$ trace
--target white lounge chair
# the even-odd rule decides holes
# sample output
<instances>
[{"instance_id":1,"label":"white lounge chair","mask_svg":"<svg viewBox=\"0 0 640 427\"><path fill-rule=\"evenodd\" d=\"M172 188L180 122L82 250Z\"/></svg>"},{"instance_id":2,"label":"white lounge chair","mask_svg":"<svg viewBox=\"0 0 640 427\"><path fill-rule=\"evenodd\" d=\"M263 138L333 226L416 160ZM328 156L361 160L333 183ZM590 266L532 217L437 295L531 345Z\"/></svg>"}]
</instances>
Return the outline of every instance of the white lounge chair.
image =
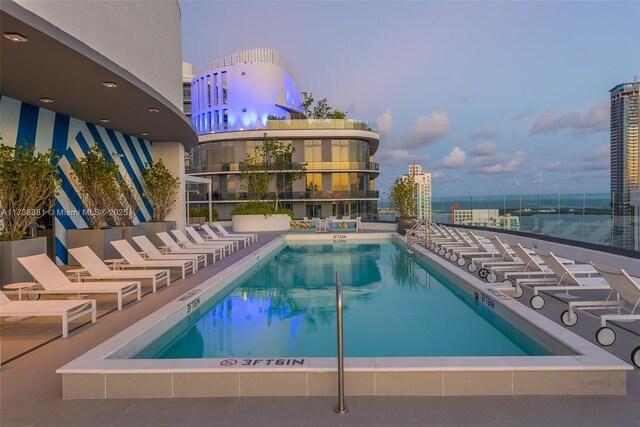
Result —
<instances>
[{"instance_id":1,"label":"white lounge chair","mask_svg":"<svg viewBox=\"0 0 640 427\"><path fill-rule=\"evenodd\" d=\"M157 283L163 281L166 286L170 286L170 274L169 270L112 270L87 246L84 247L70 248L69 252L80 264L87 272L89 276L87 278L95 280L151 280L153 293L157 291Z\"/></svg>"},{"instance_id":2,"label":"white lounge chair","mask_svg":"<svg viewBox=\"0 0 640 427\"><path fill-rule=\"evenodd\" d=\"M224 252L223 248L205 248L191 249L181 248L171 237L167 232L158 232L157 235L165 245L160 249L165 249L174 254L192 254L203 255L210 254L212 257L212 261L214 264L216 260L216 256L221 260L224 256Z\"/></svg>"},{"instance_id":3,"label":"white lounge chair","mask_svg":"<svg viewBox=\"0 0 640 427\"><path fill-rule=\"evenodd\" d=\"M610 314L605 314L600 316L601 326L596 333L596 338L599 343L604 346L608 346L614 343L616 338L615 332L610 328L606 326L607 322L612 321L617 321L640 320L640 280L632 277L623 269L615 269L594 263L591 264L616 292L621 297L623 301L618 301L617 307L622 311L626 311L626 313L619 312ZM640 367L640 345L633 350L631 358L633 362L636 366ZM574 306L578 305L574 302Z\"/></svg>"},{"instance_id":4,"label":"white lounge chair","mask_svg":"<svg viewBox=\"0 0 640 427\"><path fill-rule=\"evenodd\" d=\"M125 268L161 268L166 269L173 268L177 268L181 269L183 279L185 278L187 269L191 269L192 274L195 274L195 262L188 260L145 260L125 238L124 240L112 241L111 243L126 261L129 265L121 265Z\"/></svg>"},{"instance_id":5,"label":"white lounge chair","mask_svg":"<svg viewBox=\"0 0 640 427\"><path fill-rule=\"evenodd\" d=\"M218 241L235 241L243 243L243 248L247 246L251 243L249 238L244 237L240 236L232 237L221 237L216 234L207 224L202 225L202 229L207 235L205 240Z\"/></svg>"},{"instance_id":6,"label":"white lounge chair","mask_svg":"<svg viewBox=\"0 0 640 427\"><path fill-rule=\"evenodd\" d=\"M247 234L233 233L229 233L222 225L217 222L213 222L214 227L225 237L247 237L251 239L251 243L256 243L258 238L257 234Z\"/></svg>"},{"instance_id":7,"label":"white lounge chair","mask_svg":"<svg viewBox=\"0 0 640 427\"><path fill-rule=\"evenodd\" d=\"M212 248L218 248L222 249L225 256L230 254L232 245L228 244L221 243L219 244L211 242L212 243L195 243L191 242L185 234L180 230L171 230L179 245L180 245L184 248L189 249Z\"/></svg>"},{"instance_id":8,"label":"white lounge chair","mask_svg":"<svg viewBox=\"0 0 640 427\"><path fill-rule=\"evenodd\" d=\"M38 283L28 291L37 294L81 294L85 293L92 294L116 294L117 298L118 310L122 310L122 304L123 298L129 295L137 294L137 300L141 300L141 285L139 281L119 282L71 282L67 276L51 261L46 254L40 254L27 257L21 257L17 259L33 277Z\"/></svg>"},{"instance_id":9,"label":"white lounge chair","mask_svg":"<svg viewBox=\"0 0 640 427\"><path fill-rule=\"evenodd\" d=\"M142 250L145 253L146 259L155 260L190 260L196 263L196 268L197 270L201 261L206 268L207 264L207 259L206 254L162 254L145 235L141 236L134 236L133 239Z\"/></svg>"},{"instance_id":10,"label":"white lounge chair","mask_svg":"<svg viewBox=\"0 0 640 427\"><path fill-rule=\"evenodd\" d=\"M590 265L583 265L577 266L583 268L579 272L587 275L589 277L578 277L575 269L571 270L564 264L551 252L547 253L540 250L536 250L537 254L546 264L556 277L556 285L551 285L537 286L536 281L528 283L533 289L534 293L530 300L531 307L537 310L543 308L545 304L545 299L538 293L542 291L561 290L567 291L564 297L568 298L572 297L568 292L571 290L606 290L610 289L609 284L601 276L594 277L599 273Z\"/></svg>"},{"instance_id":11,"label":"white lounge chair","mask_svg":"<svg viewBox=\"0 0 640 427\"><path fill-rule=\"evenodd\" d=\"M56 317L61 315L62 321L62 338L68 338L69 322L86 315L91 314L92 323L96 323L96 300L53 300L31 301L11 301L5 294L0 291L0 317L24 317L47 316Z\"/></svg>"},{"instance_id":12,"label":"white lounge chair","mask_svg":"<svg viewBox=\"0 0 640 427\"><path fill-rule=\"evenodd\" d=\"M189 235L193 240L197 244L212 244L230 245L233 252L239 249L239 241L236 239L224 239L216 237L217 238L210 238L206 240L192 227L186 227L185 229Z\"/></svg>"}]
</instances>

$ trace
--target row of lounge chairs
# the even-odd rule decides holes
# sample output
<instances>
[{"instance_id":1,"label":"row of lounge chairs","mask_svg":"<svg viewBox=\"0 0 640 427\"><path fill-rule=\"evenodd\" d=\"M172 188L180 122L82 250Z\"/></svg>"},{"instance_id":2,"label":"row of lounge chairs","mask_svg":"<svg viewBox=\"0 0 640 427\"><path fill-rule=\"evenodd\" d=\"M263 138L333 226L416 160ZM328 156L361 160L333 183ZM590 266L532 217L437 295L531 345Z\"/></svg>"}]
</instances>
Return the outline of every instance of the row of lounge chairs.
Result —
<instances>
[{"instance_id":1,"label":"row of lounge chairs","mask_svg":"<svg viewBox=\"0 0 640 427\"><path fill-rule=\"evenodd\" d=\"M114 269L110 269L89 247L70 248L69 252L82 267L82 274L77 274L78 282L73 282L44 253L17 259L35 279L33 284L19 290L21 296L23 291L29 296L28 300L11 301L4 293L0 292L0 317L60 316L62 320L62 337L68 337L69 322L83 316L91 315L92 323L96 322L97 302L92 299L64 300L38 300L41 294L68 294L80 296L84 294L109 294L116 295L118 310L122 310L124 298L132 295L139 301L142 296L142 280L150 281L154 294L160 285L170 286L171 280L170 269L178 269L183 279L187 274L194 274L201 265L206 266L209 256L213 262L239 249L257 241L257 234L230 234L219 224L213 223L222 236L218 236L207 224L202 227L207 234L205 238L190 226L186 228L187 234L192 237L193 243L181 230L172 230L177 242L170 237L168 233L157 233L165 245L160 248L165 250L164 254L144 236L136 236L132 238L142 251L138 251L126 240L110 242L122 256L122 262L114 263Z\"/></svg>"},{"instance_id":2,"label":"row of lounge chairs","mask_svg":"<svg viewBox=\"0 0 640 427\"><path fill-rule=\"evenodd\" d=\"M618 269L592 262L588 264L580 264L573 261L542 250L525 248L519 243L510 244L493 235L486 237L478 235L471 231L429 224L430 229L422 231L423 235L417 237L429 249L472 273L476 272L480 278L492 283L501 279L504 284L510 286L515 297L520 298L524 293L523 287L531 288L532 294L529 303L533 309L540 310L545 306L545 300L542 292L555 291L564 291L563 295L567 301L567 309L561 313L560 320L567 327L574 326L578 321L578 311L594 317L603 309L606 313L599 315L600 326L595 335L596 340L603 346L610 346L616 341L615 330L608 326L609 321L631 321L640 320L640 279L629 275L624 269ZM582 291L605 291L607 296L597 300L581 300L573 301L570 293ZM640 368L640 344L633 349L631 357L633 363Z\"/></svg>"}]
</instances>

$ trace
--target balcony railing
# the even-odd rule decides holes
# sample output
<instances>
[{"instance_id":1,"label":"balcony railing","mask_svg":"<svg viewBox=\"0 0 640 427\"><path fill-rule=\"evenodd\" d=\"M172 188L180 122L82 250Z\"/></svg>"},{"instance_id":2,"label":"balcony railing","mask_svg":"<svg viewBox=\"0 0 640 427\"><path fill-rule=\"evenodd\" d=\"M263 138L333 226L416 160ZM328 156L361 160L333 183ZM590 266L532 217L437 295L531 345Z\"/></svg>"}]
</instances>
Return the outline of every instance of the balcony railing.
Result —
<instances>
[{"instance_id":1,"label":"balcony railing","mask_svg":"<svg viewBox=\"0 0 640 427\"><path fill-rule=\"evenodd\" d=\"M356 170L379 171L379 164L375 162L306 162L307 171L311 172L315 170ZM221 172L237 172L242 171L243 163L204 164L200 165L192 163L186 173Z\"/></svg>"},{"instance_id":2,"label":"balcony railing","mask_svg":"<svg viewBox=\"0 0 640 427\"><path fill-rule=\"evenodd\" d=\"M356 191L291 191L281 192L279 196L280 200L326 200L349 199L379 199L379 191L358 190ZM212 201L243 201L247 200L247 194L244 192L220 193L215 191L212 195ZM199 202L208 201L208 194L201 193L197 194L194 193L190 195L190 201L195 202ZM272 191L268 197L273 198L274 194Z\"/></svg>"},{"instance_id":3,"label":"balcony railing","mask_svg":"<svg viewBox=\"0 0 640 427\"><path fill-rule=\"evenodd\" d=\"M351 119L293 119L289 120L267 120L267 129L278 130L289 130L312 129L351 129L377 132L377 126L375 123Z\"/></svg>"}]
</instances>

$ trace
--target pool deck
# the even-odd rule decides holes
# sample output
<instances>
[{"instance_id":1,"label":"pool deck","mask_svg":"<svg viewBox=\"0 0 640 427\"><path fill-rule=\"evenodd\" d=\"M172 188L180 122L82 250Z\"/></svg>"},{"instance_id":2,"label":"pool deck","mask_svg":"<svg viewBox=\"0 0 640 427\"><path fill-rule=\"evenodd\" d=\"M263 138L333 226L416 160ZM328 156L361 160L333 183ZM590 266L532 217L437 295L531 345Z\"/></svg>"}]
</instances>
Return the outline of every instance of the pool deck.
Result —
<instances>
[{"instance_id":1,"label":"pool deck","mask_svg":"<svg viewBox=\"0 0 640 427\"><path fill-rule=\"evenodd\" d=\"M198 274L176 282L169 288L160 288L158 293L145 296L142 301L128 304L122 312L110 312L99 319L97 325L84 325L71 332L69 339L56 339L2 366L0 377L0 426L40 425L44 426L151 425L293 425L301 426L344 425L438 425L447 426L470 425L640 425L640 370L627 371L627 394L620 396L550 396L445 397L347 397L350 413L341 416L333 413L334 397L262 397L143 399L114 399L62 400L62 379L55 370L198 285L203 278L243 257L247 252L242 250L219 263L201 270ZM36 329L27 321L11 325L3 325L1 342L3 355L25 332ZM585 320L571 330L592 341L593 325ZM561 302L551 300L542 312L558 324L555 318L560 311ZM622 336L610 350L623 359L625 341L637 339L637 335ZM258 244L251 247L252 251L274 239L279 233L262 233ZM50 327L51 339L61 332L57 322ZM39 330L40 339L46 341L46 333Z\"/></svg>"}]
</instances>

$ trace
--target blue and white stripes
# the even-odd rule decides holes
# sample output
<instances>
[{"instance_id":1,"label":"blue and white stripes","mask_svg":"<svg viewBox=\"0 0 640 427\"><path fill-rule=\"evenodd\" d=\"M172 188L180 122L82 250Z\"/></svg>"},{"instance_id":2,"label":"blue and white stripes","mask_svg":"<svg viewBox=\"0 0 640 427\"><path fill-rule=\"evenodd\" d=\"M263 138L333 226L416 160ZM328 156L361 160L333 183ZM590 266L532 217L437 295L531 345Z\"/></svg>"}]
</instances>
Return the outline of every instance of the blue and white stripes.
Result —
<instances>
[{"instance_id":1,"label":"blue and white stripes","mask_svg":"<svg viewBox=\"0 0 640 427\"><path fill-rule=\"evenodd\" d=\"M62 184L55 205L55 251L58 264L67 264L67 230L89 227L88 218L84 216L77 186L72 177L70 164L79 157L83 157L91 146L97 143L104 153L107 159L115 161L123 178L132 185L140 208L134 223L144 222L151 219L152 208L143 196L143 183L142 172L146 165L152 165L150 145L148 141L88 123L4 96L0 96L0 134L5 145L35 145L36 151L43 152L51 148L60 158L59 168Z\"/></svg>"}]
</instances>

